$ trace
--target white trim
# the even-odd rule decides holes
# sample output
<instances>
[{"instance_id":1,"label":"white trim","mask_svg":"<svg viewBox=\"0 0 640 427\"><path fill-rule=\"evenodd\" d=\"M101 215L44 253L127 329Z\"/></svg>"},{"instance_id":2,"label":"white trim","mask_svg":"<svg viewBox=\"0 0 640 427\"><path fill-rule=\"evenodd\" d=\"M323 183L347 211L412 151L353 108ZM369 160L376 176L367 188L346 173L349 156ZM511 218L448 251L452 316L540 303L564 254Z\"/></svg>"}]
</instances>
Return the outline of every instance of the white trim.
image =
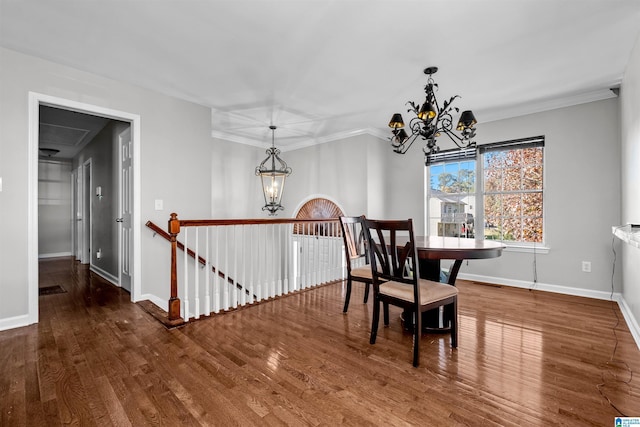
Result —
<instances>
[{"instance_id":1,"label":"white trim","mask_svg":"<svg viewBox=\"0 0 640 427\"><path fill-rule=\"evenodd\" d=\"M513 245L509 245L509 243L502 241L497 241L505 245L504 252L517 252L528 253L545 254L549 254L550 248L546 246L533 246Z\"/></svg>"},{"instance_id":2,"label":"white trim","mask_svg":"<svg viewBox=\"0 0 640 427\"><path fill-rule=\"evenodd\" d=\"M94 265L90 265L89 269L94 273L100 276L115 286L120 287L118 283L118 278L109 273L102 269Z\"/></svg>"},{"instance_id":3,"label":"white trim","mask_svg":"<svg viewBox=\"0 0 640 427\"><path fill-rule=\"evenodd\" d=\"M93 224L91 195L93 194L93 165L92 158L89 158L84 161L80 167L82 170L82 180L81 184L82 202L81 210L82 212L82 227L83 231L82 236L82 248L80 260L81 264L90 264L92 260L92 252L93 247L92 236L92 224ZM88 206L88 213L86 210ZM88 171L88 178L87 175L87 169Z\"/></svg>"},{"instance_id":4,"label":"white trim","mask_svg":"<svg viewBox=\"0 0 640 427\"><path fill-rule=\"evenodd\" d=\"M631 333L639 349L640 349L640 327L631 310L623 296L619 296L618 303L624 318Z\"/></svg>"},{"instance_id":5,"label":"white trim","mask_svg":"<svg viewBox=\"0 0 640 427\"><path fill-rule=\"evenodd\" d=\"M166 310L169 304L168 303L168 299L164 299L157 296L153 294L142 294L144 295L140 295L140 300L147 300L151 302L157 306L162 310Z\"/></svg>"},{"instance_id":6,"label":"white trim","mask_svg":"<svg viewBox=\"0 0 640 427\"><path fill-rule=\"evenodd\" d=\"M141 271L141 204L140 153L141 137L140 133L141 119L139 115L75 101L34 92L28 92L29 115L28 119L29 127L28 136L29 140L28 161L28 227L27 231L28 261L28 311L25 324L38 323L38 212L37 208L38 194L38 167L39 121L39 106L44 105L62 108L74 111L92 114L118 120L130 122L132 134L133 152L133 217L132 221L134 242L133 246L132 281L131 301L135 302L141 300L141 288L142 284Z\"/></svg>"},{"instance_id":7,"label":"white trim","mask_svg":"<svg viewBox=\"0 0 640 427\"><path fill-rule=\"evenodd\" d=\"M522 103L496 108L478 109L477 117L482 117L482 123L486 123L553 110L616 97L616 95L609 89L620 85L620 79L616 79L605 86L605 87L594 89L588 92L583 92L567 94L552 98L544 98L536 100L532 100Z\"/></svg>"},{"instance_id":8,"label":"white trim","mask_svg":"<svg viewBox=\"0 0 640 427\"><path fill-rule=\"evenodd\" d=\"M73 253L71 252L61 252L57 253L39 254L39 259L55 258L60 257L68 257L73 256Z\"/></svg>"},{"instance_id":9,"label":"white trim","mask_svg":"<svg viewBox=\"0 0 640 427\"><path fill-rule=\"evenodd\" d=\"M0 319L0 331L2 331L27 326L37 322L37 318L35 322L31 319L31 314L25 314L27 315L22 315L8 318Z\"/></svg>"},{"instance_id":10,"label":"white trim","mask_svg":"<svg viewBox=\"0 0 640 427\"><path fill-rule=\"evenodd\" d=\"M538 282L534 284L532 281L525 281L521 280L471 274L461 272L457 277L464 280L468 280L514 287L552 292L569 295L585 297L603 300L611 300L611 291L601 291L578 288L558 285L548 284ZM620 293L613 293L614 299L620 297Z\"/></svg>"},{"instance_id":11,"label":"white trim","mask_svg":"<svg viewBox=\"0 0 640 427\"><path fill-rule=\"evenodd\" d=\"M591 290L550 284L538 283L533 284L531 281L525 281L513 279L509 279L465 273L459 273L457 277L461 279L493 284L543 291L590 298L602 300L616 301L618 304L628 327L639 349L640 349L640 328L638 323L623 297L621 293L617 292L603 291Z\"/></svg>"},{"instance_id":12,"label":"white trim","mask_svg":"<svg viewBox=\"0 0 640 427\"><path fill-rule=\"evenodd\" d=\"M362 135L368 135L383 140L389 140L389 137L381 130L374 128L366 128L340 132L329 135L316 138L312 136L300 136L299 141L284 146L280 144L278 147L282 153L340 140ZM211 137L222 140L260 148L268 148L270 145L264 141L236 135L228 132L216 130L211 130Z\"/></svg>"},{"instance_id":13,"label":"white trim","mask_svg":"<svg viewBox=\"0 0 640 427\"><path fill-rule=\"evenodd\" d=\"M20 319L15 327L39 322L38 287L39 276L38 265L38 254L39 250L38 233L38 168L39 138L39 112L40 98L35 94L29 91L28 108L29 106L28 116L28 136L29 140L28 159L28 201L27 258L28 311L26 315L26 323L21 323Z\"/></svg>"}]
</instances>

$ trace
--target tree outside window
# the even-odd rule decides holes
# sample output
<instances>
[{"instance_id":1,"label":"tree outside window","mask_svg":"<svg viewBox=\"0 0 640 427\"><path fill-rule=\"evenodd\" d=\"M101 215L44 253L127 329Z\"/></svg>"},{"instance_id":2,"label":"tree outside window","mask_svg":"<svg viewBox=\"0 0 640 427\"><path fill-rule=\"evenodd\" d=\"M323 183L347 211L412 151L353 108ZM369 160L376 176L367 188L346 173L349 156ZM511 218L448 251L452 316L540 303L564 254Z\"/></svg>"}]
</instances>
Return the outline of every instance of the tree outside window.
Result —
<instances>
[{"instance_id":1,"label":"tree outside window","mask_svg":"<svg viewBox=\"0 0 640 427\"><path fill-rule=\"evenodd\" d=\"M484 189L484 238L507 241L539 243L543 241L543 147L514 148L497 151L486 152L483 157Z\"/></svg>"}]
</instances>

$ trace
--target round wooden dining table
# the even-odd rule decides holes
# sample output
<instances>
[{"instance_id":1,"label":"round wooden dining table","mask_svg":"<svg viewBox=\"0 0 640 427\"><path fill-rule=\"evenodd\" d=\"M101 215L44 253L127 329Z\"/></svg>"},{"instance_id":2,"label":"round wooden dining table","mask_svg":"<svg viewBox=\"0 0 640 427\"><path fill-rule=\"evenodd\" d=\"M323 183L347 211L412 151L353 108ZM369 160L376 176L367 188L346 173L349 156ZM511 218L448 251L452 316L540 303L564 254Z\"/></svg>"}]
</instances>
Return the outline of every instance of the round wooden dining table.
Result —
<instances>
[{"instance_id":1,"label":"round wooden dining table","mask_svg":"<svg viewBox=\"0 0 640 427\"><path fill-rule=\"evenodd\" d=\"M441 260L453 260L447 276L447 283L454 286L460 268L464 260L475 259L486 259L500 257L505 246L500 242L488 240L478 240L470 238L446 237L438 236L414 236L419 268L420 278L441 282ZM443 314L437 309L425 312L423 316L423 332L449 332L448 319L449 315L446 306ZM404 324L407 329L412 329L412 322L407 322L406 319L411 319L410 313L403 313ZM396 245L403 246L408 241L408 237L404 239L398 239Z\"/></svg>"}]
</instances>

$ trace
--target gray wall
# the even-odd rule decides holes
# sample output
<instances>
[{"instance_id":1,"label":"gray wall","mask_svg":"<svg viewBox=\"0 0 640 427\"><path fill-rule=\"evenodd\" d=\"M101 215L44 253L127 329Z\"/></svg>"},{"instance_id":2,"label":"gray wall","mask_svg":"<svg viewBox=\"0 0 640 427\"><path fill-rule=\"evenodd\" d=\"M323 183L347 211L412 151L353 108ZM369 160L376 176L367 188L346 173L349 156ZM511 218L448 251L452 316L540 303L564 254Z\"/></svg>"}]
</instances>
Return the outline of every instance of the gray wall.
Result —
<instances>
[{"instance_id":1,"label":"gray wall","mask_svg":"<svg viewBox=\"0 0 640 427\"><path fill-rule=\"evenodd\" d=\"M545 160L545 231L548 254L536 253L538 284L561 288L578 288L596 294L610 292L613 259L611 249L612 240L611 227L620 222L620 151L618 98L478 125L477 143L482 144L510 139L546 135ZM363 214L379 218L414 218L416 233L424 233L424 161L420 145L413 146L405 156L393 153L388 143L369 136L359 136L344 140L284 153L284 157L294 170L284 195L292 207L309 194L317 193L327 195L343 206L347 214ZM533 281L533 254L529 252L507 252L499 259L470 261L462 266L461 273L514 284ZM583 260L592 262L592 273L583 273L580 267Z\"/></svg>"},{"instance_id":2,"label":"gray wall","mask_svg":"<svg viewBox=\"0 0 640 427\"><path fill-rule=\"evenodd\" d=\"M478 144L539 135L545 135L544 193L544 223L545 243L549 250L547 254L537 253L537 277L539 284L582 289L606 293L610 293L613 257L611 249L612 239L611 227L620 222L620 180L619 169L620 147L618 98L611 99L483 124L478 129ZM460 272L534 283L533 254L526 252L505 252L501 258L489 261L470 261L468 266L464 266ZM592 262L592 273L581 272L582 260ZM616 291L620 291L619 282Z\"/></svg>"},{"instance_id":3,"label":"gray wall","mask_svg":"<svg viewBox=\"0 0 640 427\"><path fill-rule=\"evenodd\" d=\"M72 246L71 241L71 210L71 173L72 163L68 160L42 159L39 162L38 179L38 227L40 231L38 237L38 257L47 257L71 255Z\"/></svg>"},{"instance_id":4,"label":"gray wall","mask_svg":"<svg viewBox=\"0 0 640 427\"><path fill-rule=\"evenodd\" d=\"M0 299L0 328L3 320L25 315L28 308L27 233L28 201L27 186L28 92L32 91L141 115L141 226L147 219L165 227L170 212L178 212L181 218L264 217L258 177L253 176L254 168L264 156L264 150L212 139L210 113L207 108L0 48L1 71L0 81L0 175L3 179L3 190L0 194L0 222L12 225L3 233L9 244L0 246L0 292L7 297ZM603 293L609 292L612 260L611 245L611 226L626 221L640 222L640 203L637 196L639 131L638 78L629 77L629 70L623 88L623 138L625 152L621 153L620 117L617 98L522 117L478 125L479 144L542 134L547 138L545 172L545 229L548 254L537 254L538 280L546 284ZM324 195L338 202L348 214L362 214L382 218L415 218L417 233L424 233L423 159L419 145L403 156L392 153L387 141L364 135L282 154L293 169L284 197L285 211L278 216L291 216L299 205L311 195ZM166 244L143 227L141 239L142 253L142 295L168 299L168 249ZM524 282L532 280L532 253L507 252L500 259L475 261L463 266L462 273ZM624 262L624 293L638 318L638 257L630 259L627 249ZM637 76L640 61L637 46L630 69ZM592 273L581 273L581 260L592 261ZM155 199L164 200L164 211L153 210ZM622 183L619 172L621 155L624 159ZM620 206L624 199L624 214Z\"/></svg>"},{"instance_id":5,"label":"gray wall","mask_svg":"<svg viewBox=\"0 0 640 427\"><path fill-rule=\"evenodd\" d=\"M622 150L621 165L622 187L622 209L621 224L631 223L640 224L640 36L634 49L626 70L621 89L621 108ZM622 245L623 295L625 301L635 318L636 322L640 321L640 249L627 245Z\"/></svg>"},{"instance_id":6,"label":"gray wall","mask_svg":"<svg viewBox=\"0 0 640 427\"><path fill-rule=\"evenodd\" d=\"M137 87L15 52L0 47L0 173L3 185L0 194L0 222L11 225L3 228L3 243L0 247L0 322L0 329L26 323L37 319L37 313L28 310L36 301L29 301L28 234L30 169L28 160L29 146L28 100L29 91L133 114L140 115L140 156L141 240L142 259L139 288L143 298L156 296L167 299L169 295L168 245L143 227L147 219L166 227L169 212L176 211L183 217L200 218L209 216L211 207L211 124L210 109ZM154 211L154 199L163 199L164 211Z\"/></svg>"},{"instance_id":7,"label":"gray wall","mask_svg":"<svg viewBox=\"0 0 640 427\"><path fill-rule=\"evenodd\" d=\"M117 280L118 274L118 227L114 220L118 215L119 190L118 185L118 135L131 125L127 123L116 121L110 121L73 160L75 169L82 166L85 161L91 159L91 169L92 187L89 192L91 199L91 259L90 264L112 280ZM96 189L100 185L102 192L101 198L96 195ZM97 258L96 254L99 249L102 254L101 259Z\"/></svg>"}]
</instances>

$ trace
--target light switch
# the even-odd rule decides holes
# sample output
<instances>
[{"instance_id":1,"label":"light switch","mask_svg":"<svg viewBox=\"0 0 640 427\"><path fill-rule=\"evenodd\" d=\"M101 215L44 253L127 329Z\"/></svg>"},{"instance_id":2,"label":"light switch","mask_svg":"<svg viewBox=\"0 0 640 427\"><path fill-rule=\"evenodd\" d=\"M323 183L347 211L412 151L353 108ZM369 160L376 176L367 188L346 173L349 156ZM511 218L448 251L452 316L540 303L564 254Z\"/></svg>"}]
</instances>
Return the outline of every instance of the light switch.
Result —
<instances>
[{"instance_id":1,"label":"light switch","mask_svg":"<svg viewBox=\"0 0 640 427\"><path fill-rule=\"evenodd\" d=\"M156 199L155 202L155 210L159 211L163 210L163 200L161 199Z\"/></svg>"}]
</instances>

